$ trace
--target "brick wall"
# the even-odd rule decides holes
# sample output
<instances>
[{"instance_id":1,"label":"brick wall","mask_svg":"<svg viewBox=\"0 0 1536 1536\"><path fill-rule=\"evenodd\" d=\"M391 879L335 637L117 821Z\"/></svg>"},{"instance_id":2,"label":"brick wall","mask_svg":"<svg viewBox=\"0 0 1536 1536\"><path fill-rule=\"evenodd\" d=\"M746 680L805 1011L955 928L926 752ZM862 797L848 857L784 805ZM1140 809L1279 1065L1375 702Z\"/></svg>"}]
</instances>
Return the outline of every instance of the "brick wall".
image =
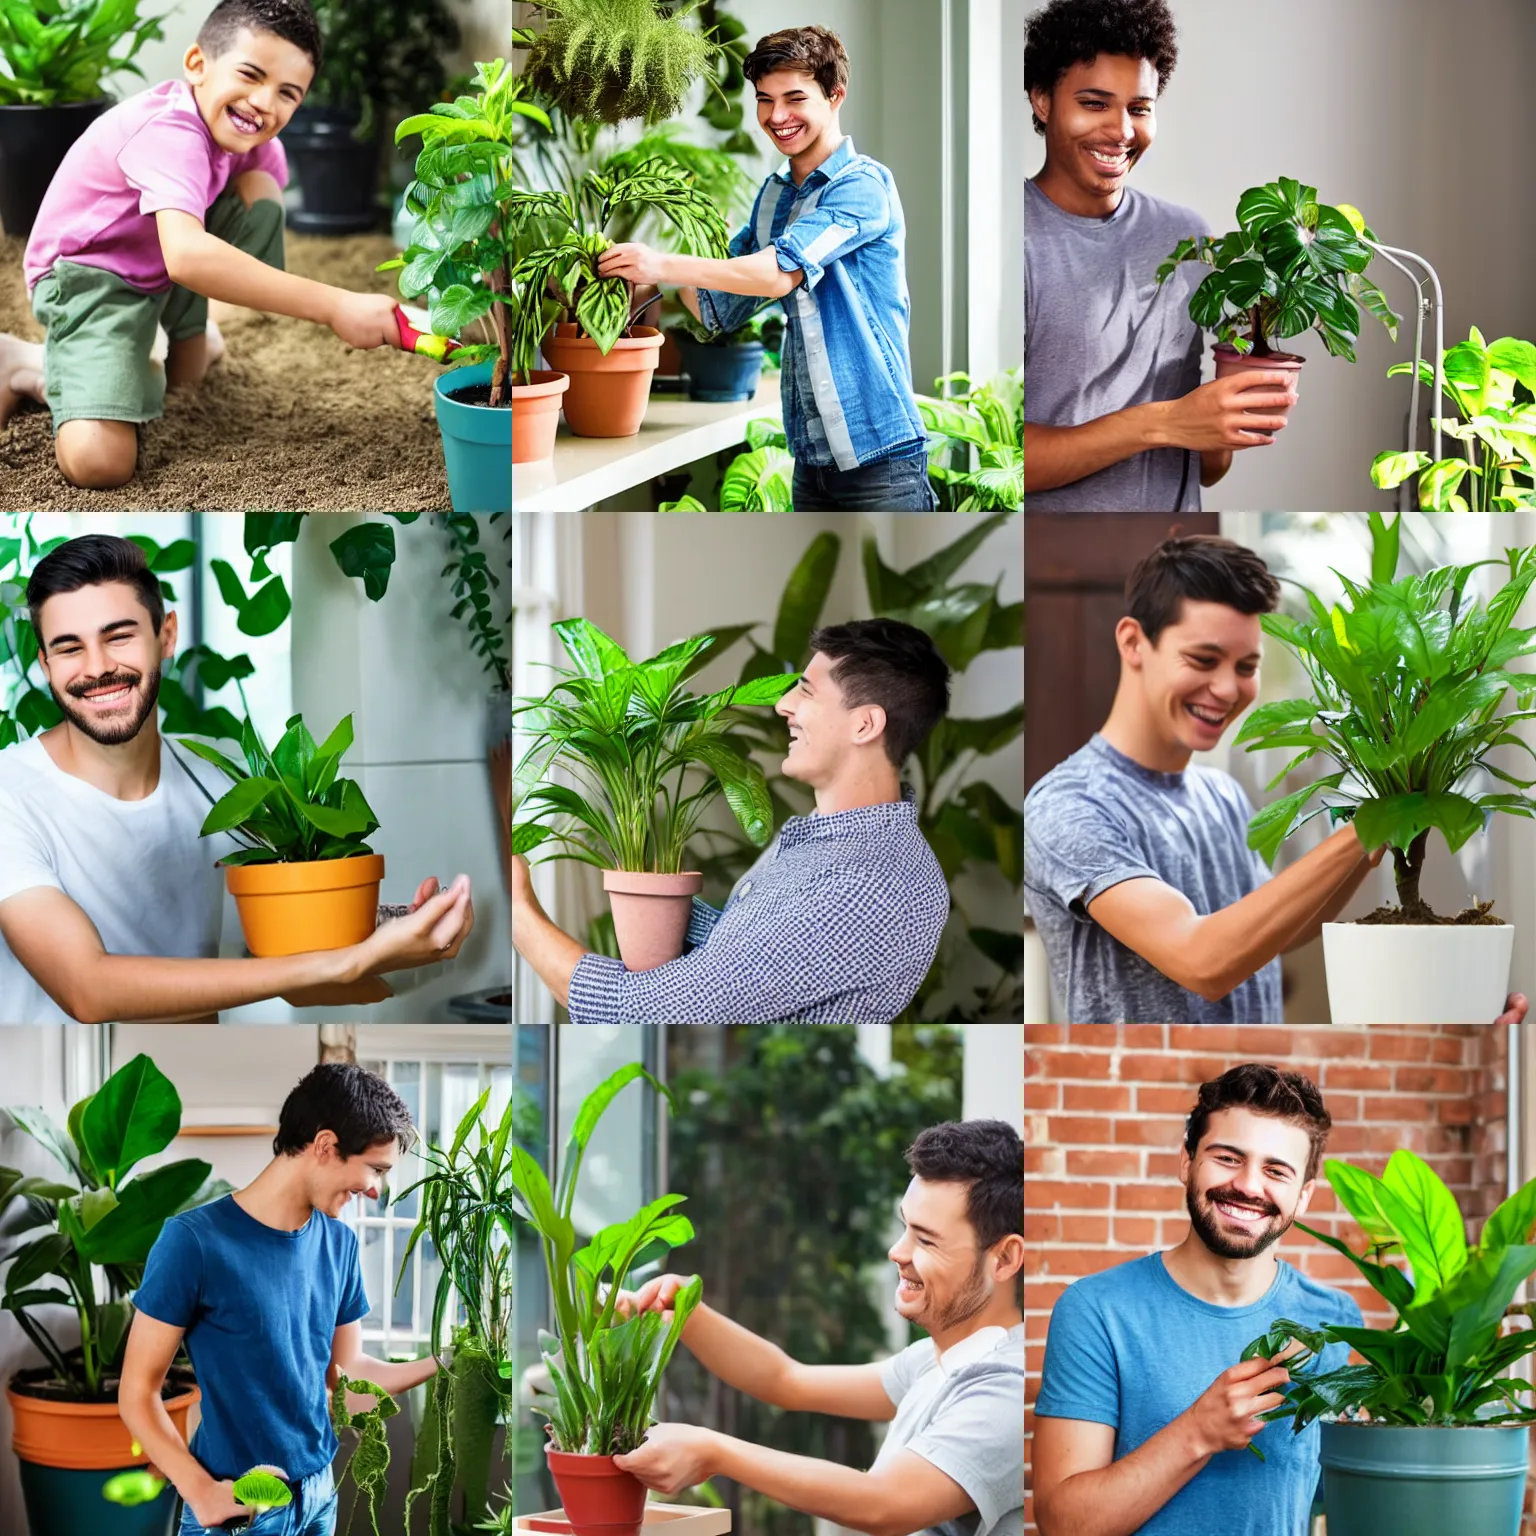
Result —
<instances>
[{"instance_id":1,"label":"brick wall","mask_svg":"<svg viewBox=\"0 0 1536 1536\"><path fill-rule=\"evenodd\" d=\"M1268 1061L1305 1073L1321 1088L1334 1123L1326 1153L1379 1173L1393 1149L1406 1146L1423 1156L1444 1179L1472 1220L1470 1237L1504 1195L1507 1097L1505 1031L1476 1025L1362 1030L1281 1026L1025 1025L1026 1436L1030 1433L1050 1311L1067 1283L1130 1258L1177 1245L1189 1230L1178 1166L1184 1122L1198 1084L1245 1060ZM1302 1233L1291 1233L1277 1251L1306 1274L1352 1292L1369 1324L1390 1321L1391 1311L1346 1259ZM1306 1222L1353 1242L1354 1226L1320 1175ZM1026 1500L1026 1531L1034 1532Z\"/></svg>"}]
</instances>

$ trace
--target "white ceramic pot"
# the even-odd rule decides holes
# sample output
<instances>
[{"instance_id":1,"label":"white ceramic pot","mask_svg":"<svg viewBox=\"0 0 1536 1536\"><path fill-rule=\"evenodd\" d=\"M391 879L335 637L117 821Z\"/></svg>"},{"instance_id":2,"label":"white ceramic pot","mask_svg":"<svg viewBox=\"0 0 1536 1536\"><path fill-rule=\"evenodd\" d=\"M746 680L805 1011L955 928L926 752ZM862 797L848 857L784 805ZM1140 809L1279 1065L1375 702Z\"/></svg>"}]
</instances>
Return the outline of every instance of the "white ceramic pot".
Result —
<instances>
[{"instance_id":1,"label":"white ceramic pot","mask_svg":"<svg viewBox=\"0 0 1536 1536\"><path fill-rule=\"evenodd\" d=\"M1508 990L1514 935L1513 925L1436 925L1324 923L1323 932L1324 955L1332 1023L1341 1025L1402 1024L1490 1024L1503 1012Z\"/></svg>"}]
</instances>

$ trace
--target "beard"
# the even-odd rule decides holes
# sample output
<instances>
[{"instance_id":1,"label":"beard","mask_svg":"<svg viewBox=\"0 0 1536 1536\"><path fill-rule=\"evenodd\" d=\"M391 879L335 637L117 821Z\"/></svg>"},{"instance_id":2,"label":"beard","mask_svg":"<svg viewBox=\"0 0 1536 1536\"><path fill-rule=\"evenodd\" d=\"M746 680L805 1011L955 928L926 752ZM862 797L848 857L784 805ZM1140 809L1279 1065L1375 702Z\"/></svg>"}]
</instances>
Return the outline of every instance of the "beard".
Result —
<instances>
[{"instance_id":1,"label":"beard","mask_svg":"<svg viewBox=\"0 0 1536 1536\"><path fill-rule=\"evenodd\" d=\"M916 1321L931 1334L952 1328L983 1311L988 1301L990 1292L984 1275L986 1255L981 1253L970 1275L957 1292L942 1303L934 1303L932 1315Z\"/></svg>"},{"instance_id":2,"label":"beard","mask_svg":"<svg viewBox=\"0 0 1536 1536\"><path fill-rule=\"evenodd\" d=\"M108 722L78 710L73 701L87 691L114 684L137 685L140 681L139 673L117 672L76 685L62 694L50 684L50 692L57 706L73 726L96 743L106 746L121 745L135 738L156 707L161 679L161 667L158 663L147 676L131 712Z\"/></svg>"},{"instance_id":3,"label":"beard","mask_svg":"<svg viewBox=\"0 0 1536 1536\"><path fill-rule=\"evenodd\" d=\"M1192 1181L1186 1188L1186 1206L1192 1225L1203 1243L1217 1257L1239 1260L1253 1258L1277 1241L1293 1222L1271 1204L1256 1205L1246 1197L1238 1195L1229 1188L1214 1189L1201 1197ZM1271 1218L1260 1227L1240 1234L1223 1225L1223 1218L1214 1203L1217 1198L1240 1207L1259 1210Z\"/></svg>"}]
</instances>

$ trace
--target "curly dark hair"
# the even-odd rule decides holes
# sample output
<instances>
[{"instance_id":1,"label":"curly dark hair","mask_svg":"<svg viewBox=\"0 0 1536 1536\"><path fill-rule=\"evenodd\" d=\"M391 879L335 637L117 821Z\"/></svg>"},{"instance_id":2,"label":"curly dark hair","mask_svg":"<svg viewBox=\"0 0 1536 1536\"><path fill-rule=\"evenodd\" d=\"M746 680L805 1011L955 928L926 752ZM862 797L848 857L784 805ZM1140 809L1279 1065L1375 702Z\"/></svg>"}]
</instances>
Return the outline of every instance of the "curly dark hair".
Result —
<instances>
[{"instance_id":1,"label":"curly dark hair","mask_svg":"<svg viewBox=\"0 0 1536 1536\"><path fill-rule=\"evenodd\" d=\"M291 1090L280 1111L278 1131L273 1141L274 1155L293 1156L303 1151L325 1128L334 1131L342 1158L350 1158L392 1139L404 1154L416 1138L408 1107L385 1081L356 1064L334 1062L317 1065Z\"/></svg>"},{"instance_id":2,"label":"curly dark hair","mask_svg":"<svg viewBox=\"0 0 1536 1536\"><path fill-rule=\"evenodd\" d=\"M1026 18L1025 92L1038 89L1051 93L1072 65L1090 62L1102 53L1148 60L1156 69L1160 96L1177 63L1176 27L1166 0L1051 0L1043 9ZM1034 131L1044 134L1044 122L1032 112Z\"/></svg>"},{"instance_id":3,"label":"curly dark hair","mask_svg":"<svg viewBox=\"0 0 1536 1536\"><path fill-rule=\"evenodd\" d=\"M1277 1118L1306 1131L1310 1143L1304 1179L1313 1180L1331 1128L1331 1118L1316 1084L1302 1074L1269 1064L1243 1063L1200 1085L1196 1104L1186 1120L1185 1149L1193 1159L1214 1112L1231 1107L1247 1108L1258 1114Z\"/></svg>"}]
</instances>

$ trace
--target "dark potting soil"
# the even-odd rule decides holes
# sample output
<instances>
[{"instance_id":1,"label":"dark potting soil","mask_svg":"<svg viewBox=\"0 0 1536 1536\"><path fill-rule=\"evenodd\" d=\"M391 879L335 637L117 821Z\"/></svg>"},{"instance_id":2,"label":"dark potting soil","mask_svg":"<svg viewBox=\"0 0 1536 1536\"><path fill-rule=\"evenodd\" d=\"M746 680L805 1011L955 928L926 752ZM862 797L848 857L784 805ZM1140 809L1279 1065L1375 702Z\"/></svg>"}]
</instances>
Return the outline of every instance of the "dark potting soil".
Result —
<instances>
[{"instance_id":1,"label":"dark potting soil","mask_svg":"<svg viewBox=\"0 0 1536 1536\"><path fill-rule=\"evenodd\" d=\"M1505 925L1504 920L1492 913L1492 900L1477 903L1454 916L1446 916L1436 913L1424 903L1406 910L1400 906L1382 906L1356 921L1362 924L1431 925L1455 925L1459 926L1482 925Z\"/></svg>"},{"instance_id":2,"label":"dark potting soil","mask_svg":"<svg viewBox=\"0 0 1536 1536\"><path fill-rule=\"evenodd\" d=\"M486 383L445 391L450 398L462 404L489 408L491 388L490 383ZM502 399L495 408L510 409L511 402L510 392L504 389Z\"/></svg>"},{"instance_id":3,"label":"dark potting soil","mask_svg":"<svg viewBox=\"0 0 1536 1536\"><path fill-rule=\"evenodd\" d=\"M92 1398L77 1398L52 1376L51 1368L45 1366L26 1369L13 1374L9 1387L20 1396L51 1402L79 1402L112 1403L117 1401L119 1377L106 1375L102 1380L102 1391ZM161 1389L162 1400L172 1400L196 1386L195 1374L184 1366L173 1366L167 1373Z\"/></svg>"},{"instance_id":4,"label":"dark potting soil","mask_svg":"<svg viewBox=\"0 0 1536 1536\"><path fill-rule=\"evenodd\" d=\"M49 413L26 407L0 433L0 510L204 510L431 511L449 507L441 443L431 397L438 363L393 349L352 350L323 326L236 308L218 319L227 350L198 387L169 393L164 416L141 429L138 470L128 484L114 491L88 491L69 486L56 467ZM288 233L287 266L296 273L353 290L397 295L391 274L374 272L375 265L397 254L388 236L312 237ZM22 271L23 240L0 239L0 330L38 341L43 334L30 313Z\"/></svg>"}]
</instances>

